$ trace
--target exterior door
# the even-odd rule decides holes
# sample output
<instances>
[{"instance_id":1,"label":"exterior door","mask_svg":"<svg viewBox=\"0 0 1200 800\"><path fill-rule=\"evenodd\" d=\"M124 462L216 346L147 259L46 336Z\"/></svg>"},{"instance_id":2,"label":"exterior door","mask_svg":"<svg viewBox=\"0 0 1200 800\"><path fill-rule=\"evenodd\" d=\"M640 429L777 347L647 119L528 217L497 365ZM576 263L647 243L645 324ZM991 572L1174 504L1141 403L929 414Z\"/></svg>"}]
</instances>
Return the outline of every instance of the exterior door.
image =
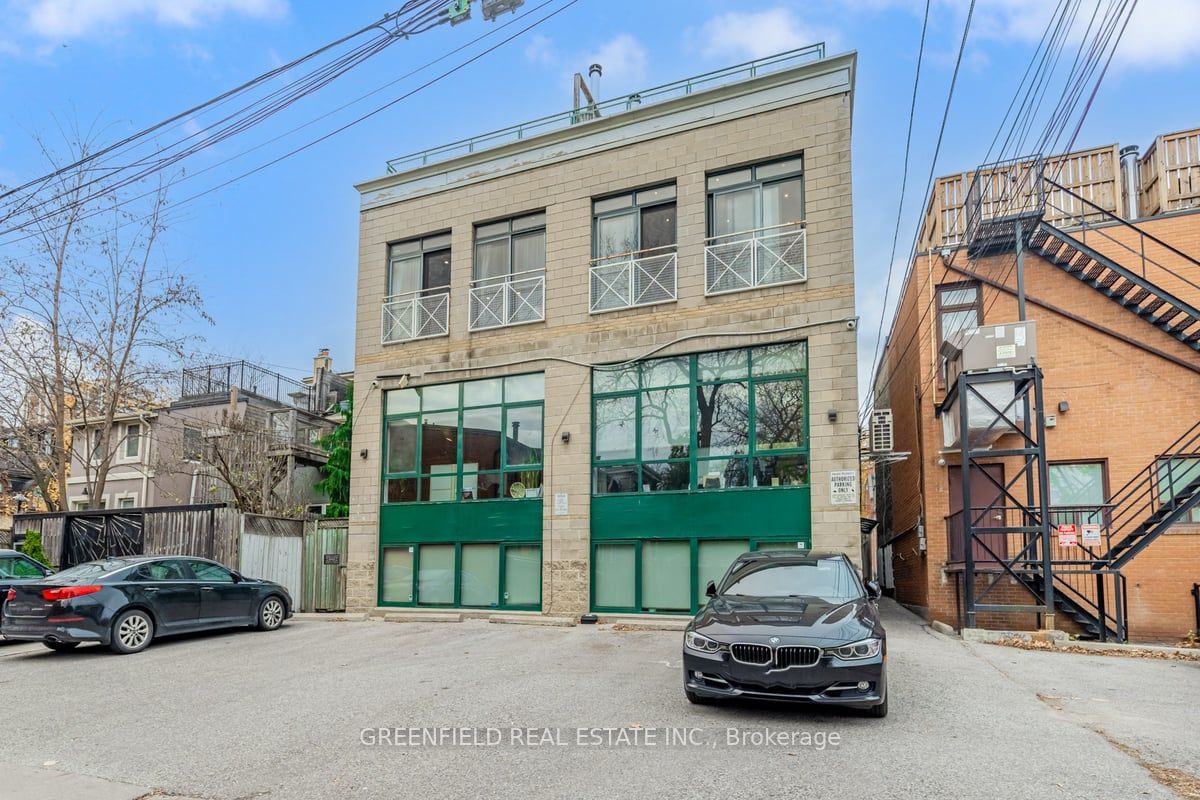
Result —
<instances>
[{"instance_id":1,"label":"exterior door","mask_svg":"<svg viewBox=\"0 0 1200 800\"><path fill-rule=\"evenodd\" d=\"M1001 486L1005 485L1003 464L989 464L971 468L971 503L977 518L984 507L995 506L977 524L977 528L1000 527L1005 526L1005 512L1006 500L1002 500ZM961 513L963 508L962 469L958 466L950 466L948 470L950 514L947 518L947 534L949 538L950 561L961 562L964 557L964 537L966 514ZM996 563L996 559L984 546L985 541L989 549L1002 558L1007 556L1007 535L1001 531L994 534L983 534L974 542L973 557L975 563Z\"/></svg>"},{"instance_id":2,"label":"exterior door","mask_svg":"<svg viewBox=\"0 0 1200 800\"><path fill-rule=\"evenodd\" d=\"M196 580L200 596L200 625L249 622L252 614L251 605L254 592L253 587L237 582L230 571L219 565L201 561L189 562Z\"/></svg>"},{"instance_id":3,"label":"exterior door","mask_svg":"<svg viewBox=\"0 0 1200 800\"><path fill-rule=\"evenodd\" d=\"M165 631L177 631L197 625L200 613L200 592L182 560L165 559L142 564L129 578L131 593L141 598L152 608L159 623Z\"/></svg>"}]
</instances>

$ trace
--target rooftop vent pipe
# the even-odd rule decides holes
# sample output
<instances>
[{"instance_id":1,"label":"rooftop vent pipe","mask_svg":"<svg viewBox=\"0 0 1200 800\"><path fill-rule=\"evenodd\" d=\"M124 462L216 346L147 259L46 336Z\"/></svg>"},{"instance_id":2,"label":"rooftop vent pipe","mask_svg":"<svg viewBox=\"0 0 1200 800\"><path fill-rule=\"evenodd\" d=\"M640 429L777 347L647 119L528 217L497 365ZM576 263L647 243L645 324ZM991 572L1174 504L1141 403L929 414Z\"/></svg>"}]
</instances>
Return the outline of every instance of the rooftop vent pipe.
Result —
<instances>
[{"instance_id":1,"label":"rooftop vent pipe","mask_svg":"<svg viewBox=\"0 0 1200 800\"><path fill-rule=\"evenodd\" d=\"M1119 150L1121 165L1125 213L1127 219L1133 220L1139 218L1139 210L1138 205L1140 192L1138 163L1139 159L1139 149L1137 145L1129 145Z\"/></svg>"}]
</instances>

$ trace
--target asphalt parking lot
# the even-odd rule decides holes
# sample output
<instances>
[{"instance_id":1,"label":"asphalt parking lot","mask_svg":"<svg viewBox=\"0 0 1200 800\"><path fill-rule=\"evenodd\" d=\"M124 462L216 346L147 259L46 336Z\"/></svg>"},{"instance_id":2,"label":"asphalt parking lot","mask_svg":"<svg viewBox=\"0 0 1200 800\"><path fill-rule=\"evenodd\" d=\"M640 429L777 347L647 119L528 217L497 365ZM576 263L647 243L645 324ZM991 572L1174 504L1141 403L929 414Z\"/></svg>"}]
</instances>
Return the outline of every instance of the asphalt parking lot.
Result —
<instances>
[{"instance_id":1,"label":"asphalt parking lot","mask_svg":"<svg viewBox=\"0 0 1200 800\"><path fill-rule=\"evenodd\" d=\"M1193 709L1200 707L1200 664L1033 652L966 643L931 632L905 611L885 603L890 646L891 716L881 721L841 712L758 706L692 707L681 694L678 633L501 625L477 621L441 624L295 620L276 633L239 632L162 641L136 657L117 657L97 648L56 655L37 646L0 644L0 697L5 697L5 740L0 759L0 797L39 800L37 786L81 780L88 787L46 797L133 798L148 794L229 800L248 798L616 797L631 793L660 797L837 798L1179 798L1153 775L1158 764L1200 775ZM397 746L414 729L460 729L457 743Z\"/></svg>"}]
</instances>

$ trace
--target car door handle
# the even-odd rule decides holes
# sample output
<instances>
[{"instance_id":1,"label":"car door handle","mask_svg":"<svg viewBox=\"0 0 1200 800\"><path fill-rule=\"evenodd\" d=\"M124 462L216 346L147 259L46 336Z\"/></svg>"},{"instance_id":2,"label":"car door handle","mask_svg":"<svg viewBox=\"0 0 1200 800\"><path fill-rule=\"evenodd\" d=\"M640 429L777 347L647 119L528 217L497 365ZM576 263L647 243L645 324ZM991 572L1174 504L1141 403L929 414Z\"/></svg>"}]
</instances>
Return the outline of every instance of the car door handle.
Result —
<instances>
[{"instance_id":1,"label":"car door handle","mask_svg":"<svg viewBox=\"0 0 1200 800\"><path fill-rule=\"evenodd\" d=\"M156 592L159 591L159 587L144 587L144 591L152 593L152 592Z\"/></svg>"},{"instance_id":2,"label":"car door handle","mask_svg":"<svg viewBox=\"0 0 1200 800\"><path fill-rule=\"evenodd\" d=\"M210 591L210 592L214 590L214 587L210 586L203 586L200 588L204 591Z\"/></svg>"}]
</instances>

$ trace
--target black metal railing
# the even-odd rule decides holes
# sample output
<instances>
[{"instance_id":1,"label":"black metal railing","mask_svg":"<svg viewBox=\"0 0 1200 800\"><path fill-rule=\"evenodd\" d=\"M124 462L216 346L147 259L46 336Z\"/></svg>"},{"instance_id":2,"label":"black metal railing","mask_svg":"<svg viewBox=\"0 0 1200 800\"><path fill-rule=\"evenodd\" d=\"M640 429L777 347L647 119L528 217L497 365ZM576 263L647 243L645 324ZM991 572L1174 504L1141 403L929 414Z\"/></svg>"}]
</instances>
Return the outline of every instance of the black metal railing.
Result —
<instances>
[{"instance_id":1,"label":"black metal railing","mask_svg":"<svg viewBox=\"0 0 1200 800\"><path fill-rule=\"evenodd\" d=\"M185 368L182 374L181 397L185 398L217 393L226 393L235 389L283 404L314 412L314 395L312 388L299 381L245 361L235 361L224 363Z\"/></svg>"}]
</instances>

